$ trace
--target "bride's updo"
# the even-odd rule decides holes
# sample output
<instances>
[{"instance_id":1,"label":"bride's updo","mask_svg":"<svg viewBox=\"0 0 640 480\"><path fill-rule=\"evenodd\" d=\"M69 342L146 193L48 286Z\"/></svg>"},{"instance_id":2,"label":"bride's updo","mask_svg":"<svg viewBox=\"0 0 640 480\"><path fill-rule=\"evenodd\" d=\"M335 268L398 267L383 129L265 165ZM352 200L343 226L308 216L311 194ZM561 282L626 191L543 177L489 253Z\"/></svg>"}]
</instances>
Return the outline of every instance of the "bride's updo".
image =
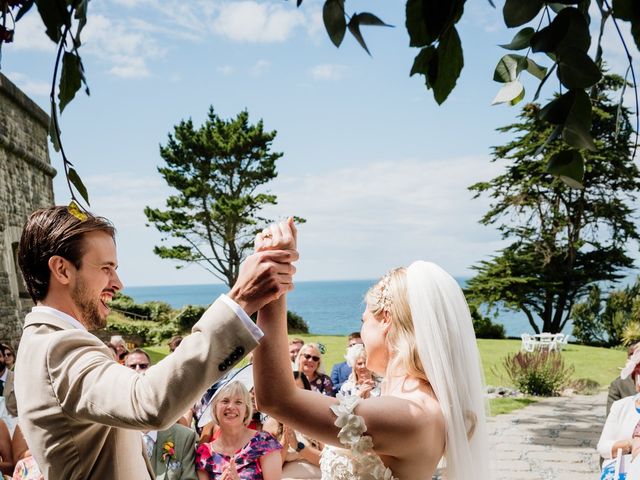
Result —
<instances>
[{"instance_id":1,"label":"bride's updo","mask_svg":"<svg viewBox=\"0 0 640 480\"><path fill-rule=\"evenodd\" d=\"M408 298L406 267L400 267L390 271L375 285L367 293L365 299L370 312L379 319L386 313L391 317L391 325L386 338L390 360L386 371L395 371L399 368L408 375L428 382L427 377L416 347L415 335Z\"/></svg>"}]
</instances>

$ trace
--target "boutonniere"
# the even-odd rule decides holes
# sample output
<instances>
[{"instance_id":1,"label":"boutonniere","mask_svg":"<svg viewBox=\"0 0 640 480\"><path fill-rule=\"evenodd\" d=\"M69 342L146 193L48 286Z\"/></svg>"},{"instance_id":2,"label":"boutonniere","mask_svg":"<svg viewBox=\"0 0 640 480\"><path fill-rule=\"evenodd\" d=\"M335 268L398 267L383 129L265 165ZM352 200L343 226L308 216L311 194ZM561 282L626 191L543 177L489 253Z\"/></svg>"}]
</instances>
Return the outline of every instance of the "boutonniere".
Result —
<instances>
[{"instance_id":1,"label":"boutonniere","mask_svg":"<svg viewBox=\"0 0 640 480\"><path fill-rule=\"evenodd\" d=\"M162 461L166 463L170 461L174 461L175 459L175 446L173 441L169 440L170 441L165 442L162 448Z\"/></svg>"}]
</instances>

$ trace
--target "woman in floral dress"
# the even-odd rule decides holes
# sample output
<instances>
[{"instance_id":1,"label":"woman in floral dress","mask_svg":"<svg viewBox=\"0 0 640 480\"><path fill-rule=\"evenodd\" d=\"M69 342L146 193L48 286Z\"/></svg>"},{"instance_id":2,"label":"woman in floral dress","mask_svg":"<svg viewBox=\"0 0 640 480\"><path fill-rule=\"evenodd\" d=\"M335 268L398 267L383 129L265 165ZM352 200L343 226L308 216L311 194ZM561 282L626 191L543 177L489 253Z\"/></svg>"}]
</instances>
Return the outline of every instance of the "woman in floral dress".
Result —
<instances>
[{"instance_id":1,"label":"woman in floral dress","mask_svg":"<svg viewBox=\"0 0 640 480\"><path fill-rule=\"evenodd\" d=\"M249 429L247 426L252 416L251 397L245 386L241 382L234 381L223 387L213 400L211 408L214 421L219 425L220 434L213 442L200 444L196 451L196 468L199 480L280 480L282 464L280 452L281 446L270 433Z\"/></svg>"}]
</instances>

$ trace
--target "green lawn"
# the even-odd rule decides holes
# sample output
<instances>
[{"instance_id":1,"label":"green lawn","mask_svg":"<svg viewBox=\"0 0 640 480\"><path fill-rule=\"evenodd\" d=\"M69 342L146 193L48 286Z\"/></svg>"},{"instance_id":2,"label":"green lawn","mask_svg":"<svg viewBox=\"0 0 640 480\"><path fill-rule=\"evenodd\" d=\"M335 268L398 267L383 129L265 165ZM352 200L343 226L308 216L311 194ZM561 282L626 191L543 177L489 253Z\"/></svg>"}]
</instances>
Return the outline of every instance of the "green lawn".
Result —
<instances>
[{"instance_id":1,"label":"green lawn","mask_svg":"<svg viewBox=\"0 0 640 480\"><path fill-rule=\"evenodd\" d=\"M517 398L500 398L490 399L490 403L489 407L491 416L508 413L518 409L523 408L538 401L536 399L529 397L521 397Z\"/></svg>"}]
</instances>

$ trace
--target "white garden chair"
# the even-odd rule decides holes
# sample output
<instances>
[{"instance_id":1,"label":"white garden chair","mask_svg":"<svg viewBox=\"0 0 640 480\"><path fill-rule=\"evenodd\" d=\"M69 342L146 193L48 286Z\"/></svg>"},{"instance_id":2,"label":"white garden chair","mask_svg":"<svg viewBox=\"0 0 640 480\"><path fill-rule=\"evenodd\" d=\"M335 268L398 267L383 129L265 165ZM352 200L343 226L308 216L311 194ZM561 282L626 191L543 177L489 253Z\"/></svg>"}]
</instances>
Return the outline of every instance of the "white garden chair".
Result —
<instances>
[{"instance_id":1,"label":"white garden chair","mask_svg":"<svg viewBox=\"0 0 640 480\"><path fill-rule=\"evenodd\" d=\"M527 352L533 352L535 349L536 344L535 340L532 335L526 333L522 333L524 334L521 334L522 343L521 350L523 350Z\"/></svg>"}]
</instances>

